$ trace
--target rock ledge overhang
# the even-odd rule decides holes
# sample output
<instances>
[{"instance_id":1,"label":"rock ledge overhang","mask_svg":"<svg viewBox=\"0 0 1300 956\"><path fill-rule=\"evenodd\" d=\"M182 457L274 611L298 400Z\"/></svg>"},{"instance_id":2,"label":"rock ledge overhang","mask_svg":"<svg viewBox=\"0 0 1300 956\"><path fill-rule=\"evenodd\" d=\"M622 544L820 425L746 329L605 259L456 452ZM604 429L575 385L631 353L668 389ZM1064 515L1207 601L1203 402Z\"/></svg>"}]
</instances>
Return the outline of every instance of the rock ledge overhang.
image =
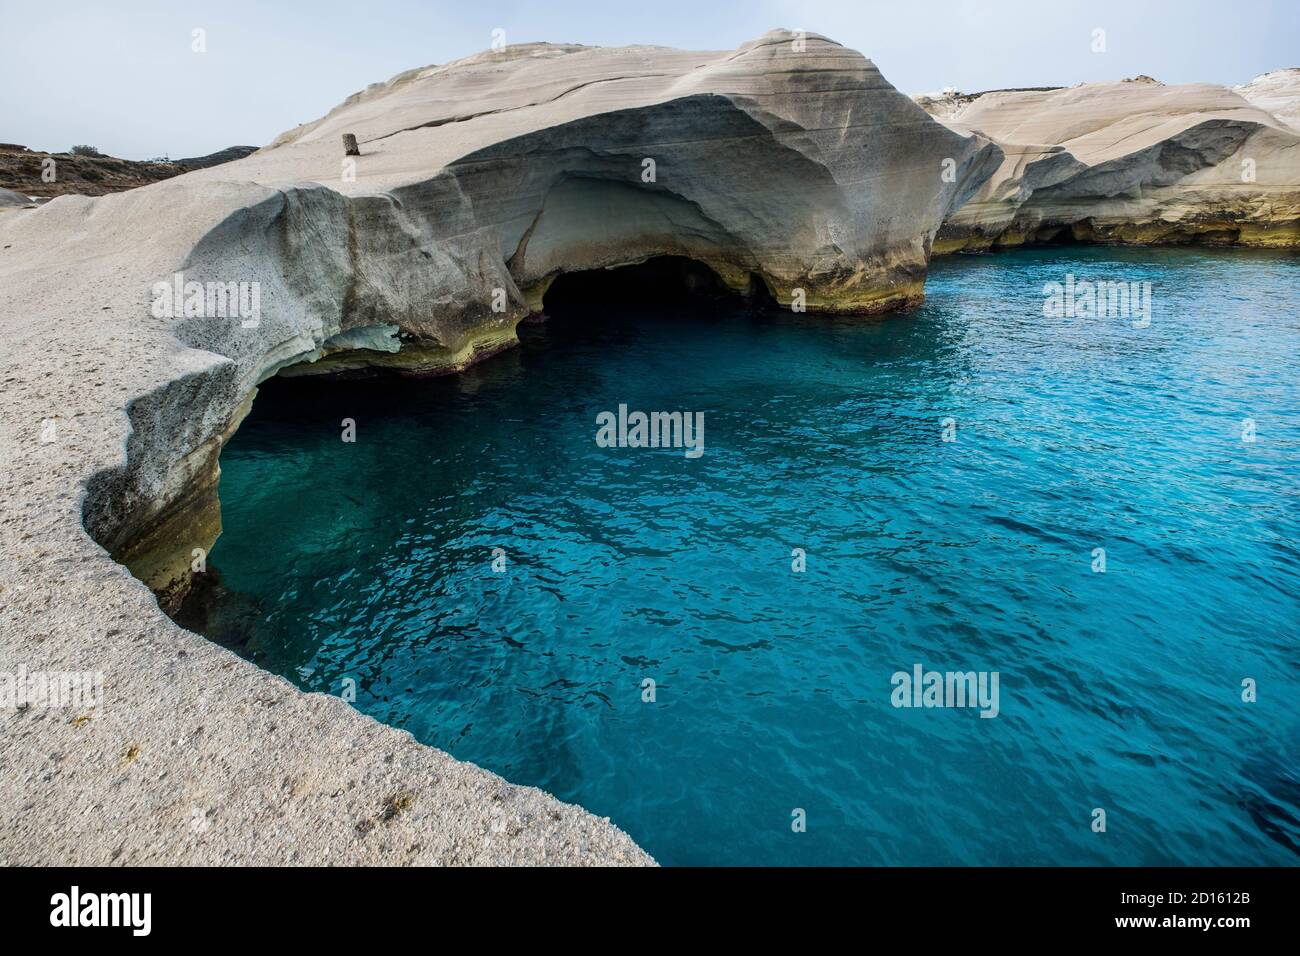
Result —
<instances>
[{"instance_id":1,"label":"rock ledge overhang","mask_svg":"<svg viewBox=\"0 0 1300 956\"><path fill-rule=\"evenodd\" d=\"M808 309L868 313L919 301L931 243L940 223L1000 162L1001 152L983 137L947 130L886 83L868 60L825 39L775 32L730 53L528 46L395 76L246 159L107 197L62 196L37 209L0 213L0 341L5 399L0 425L0 670L104 672L105 702L88 715L32 709L3 713L6 773L0 776L0 859L8 863L435 862L650 863L649 858L609 822L455 760L326 696L308 694L172 624L149 591L108 554L128 562L167 605L184 592L192 549L209 547L219 532L218 453L266 377L348 347L365 362L425 373L452 371L513 342L516 323L535 309L554 275L678 254L703 262L736 289L760 280L780 302L802 294ZM194 283L257 283L261 314L255 326L221 317L158 318L155 286L177 277ZM338 142L343 131L358 135L362 154L349 169ZM397 326L400 350L359 347Z\"/></svg>"}]
</instances>

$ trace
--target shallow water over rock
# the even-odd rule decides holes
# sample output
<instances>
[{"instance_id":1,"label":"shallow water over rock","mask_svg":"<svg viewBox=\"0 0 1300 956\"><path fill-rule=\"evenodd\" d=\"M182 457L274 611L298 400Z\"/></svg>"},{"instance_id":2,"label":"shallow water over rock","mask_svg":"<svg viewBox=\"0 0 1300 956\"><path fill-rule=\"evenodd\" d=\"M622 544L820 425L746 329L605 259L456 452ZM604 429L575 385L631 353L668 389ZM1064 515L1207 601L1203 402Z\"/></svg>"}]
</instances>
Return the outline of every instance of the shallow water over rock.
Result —
<instances>
[{"instance_id":1,"label":"shallow water over rock","mask_svg":"<svg viewBox=\"0 0 1300 956\"><path fill-rule=\"evenodd\" d=\"M1300 621L1300 258L1283 254L1069 247L935 261L923 309L872 320L614 303L586 306L521 329L522 346L454 377L425 381L271 381L220 459L224 532L209 558L222 583L195 596L182 619L308 690L356 694L356 707L465 759L610 817L662 863L1068 864L1295 863L1300 842L1300 675L1296 652ZM893 676L923 670L999 672L998 716L984 720L976 708L893 707ZM704 449L599 447L597 415L620 408L704 413ZM1044 316L1044 284L1077 279L1151 283L1151 319ZM356 443L341 442L343 418L356 420ZM1106 833L1092 830L1096 808L1106 810ZM791 828L795 810L806 812L806 833ZM1258 700L1241 699L1249 677Z\"/></svg>"}]
</instances>

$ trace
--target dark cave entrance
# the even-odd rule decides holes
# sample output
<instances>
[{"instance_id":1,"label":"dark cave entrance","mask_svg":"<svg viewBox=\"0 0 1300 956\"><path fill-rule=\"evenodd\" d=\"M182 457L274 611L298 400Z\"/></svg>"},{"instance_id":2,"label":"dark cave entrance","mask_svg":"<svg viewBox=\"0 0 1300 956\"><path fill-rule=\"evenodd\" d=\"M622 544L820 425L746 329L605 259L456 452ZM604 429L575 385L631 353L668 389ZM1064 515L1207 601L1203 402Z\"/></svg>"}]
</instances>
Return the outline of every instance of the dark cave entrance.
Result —
<instances>
[{"instance_id":1,"label":"dark cave entrance","mask_svg":"<svg viewBox=\"0 0 1300 956\"><path fill-rule=\"evenodd\" d=\"M695 260L678 256L660 256L632 265L567 273L556 278L544 295L543 310L549 315L588 310L594 307L626 309L647 306L707 307L714 304L765 308L773 301L767 287L757 275L751 275L749 287L743 295L730 289L711 268Z\"/></svg>"}]
</instances>

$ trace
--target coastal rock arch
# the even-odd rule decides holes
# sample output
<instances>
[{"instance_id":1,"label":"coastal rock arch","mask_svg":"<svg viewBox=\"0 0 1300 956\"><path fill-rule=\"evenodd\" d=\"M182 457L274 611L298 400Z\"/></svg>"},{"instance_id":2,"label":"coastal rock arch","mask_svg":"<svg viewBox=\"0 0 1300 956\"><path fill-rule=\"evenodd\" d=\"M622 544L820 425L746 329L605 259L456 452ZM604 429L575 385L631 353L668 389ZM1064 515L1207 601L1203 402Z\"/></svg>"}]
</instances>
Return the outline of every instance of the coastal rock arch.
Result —
<instances>
[{"instance_id":1,"label":"coastal rock arch","mask_svg":"<svg viewBox=\"0 0 1300 956\"><path fill-rule=\"evenodd\" d=\"M733 304L752 303L770 304L770 298L760 293L761 280L754 276L753 285L741 292L731 286L717 272L704 262L684 256L666 255L646 258L642 261L560 274L549 286L543 298L544 311L549 317L592 308L656 305L678 306L712 302Z\"/></svg>"},{"instance_id":2,"label":"coastal rock arch","mask_svg":"<svg viewBox=\"0 0 1300 956\"><path fill-rule=\"evenodd\" d=\"M90 534L173 608L190 585L195 550L208 549L221 528L216 494L219 450L251 406L259 383L274 375L393 372L417 376L450 374L516 344L519 323L542 310L552 285L572 294L617 268L621 283L649 274L698 291L712 289L827 313L868 315L920 302L933 237L948 210L964 201L1000 163L1002 152L982 136L948 130L893 88L863 56L817 36L796 52L793 35L778 30L727 54L589 50L543 46L403 74L353 97L319 121L296 128L244 160L103 200L61 201L39 212L44 231L119 243L124 224L149 239L157 254L113 264L113 282L141 291L143 315L155 285L252 283L261 312L241 321L186 314L157 329L156 374L130 397L124 463L102 469L90 482L83 515ZM339 161L339 133L359 141L360 155ZM956 177L940 177L941 160L951 160Z\"/></svg>"}]
</instances>

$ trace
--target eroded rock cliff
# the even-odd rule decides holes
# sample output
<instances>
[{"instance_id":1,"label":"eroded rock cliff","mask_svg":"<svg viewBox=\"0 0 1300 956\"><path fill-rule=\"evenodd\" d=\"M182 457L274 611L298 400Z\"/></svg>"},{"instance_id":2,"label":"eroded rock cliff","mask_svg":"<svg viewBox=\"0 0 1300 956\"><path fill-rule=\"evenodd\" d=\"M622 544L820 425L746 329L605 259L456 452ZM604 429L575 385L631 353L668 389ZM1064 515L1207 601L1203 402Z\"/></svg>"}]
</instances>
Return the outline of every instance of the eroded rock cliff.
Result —
<instances>
[{"instance_id":1,"label":"eroded rock cliff","mask_svg":"<svg viewBox=\"0 0 1300 956\"><path fill-rule=\"evenodd\" d=\"M218 453L265 378L285 369L385 366L423 375L450 371L515 342L515 325L536 309L556 275L674 255L703 263L732 288L832 312L869 313L918 301L933 237L943 219L1001 160L989 141L943 127L891 87L864 57L822 38L776 32L726 54L527 45L396 76L245 159L99 198L65 194L38 208L0 211L0 343L5 401L0 407L0 589L0 663L106 672L113 706L84 726L15 715L0 801L0 826L25 862L649 862L647 857L609 823L439 754L327 697L305 694L168 622L146 589L108 555L126 563L168 609L176 605L220 530ZM374 814L409 790L413 809L377 828ZM50 831L46 823L91 800L101 812ZM210 840L193 836L194 808L216 823ZM360 140L360 156L343 156L343 133ZM77 773L49 772L53 751ZM118 823L111 833L94 823L107 814Z\"/></svg>"},{"instance_id":2,"label":"eroded rock cliff","mask_svg":"<svg viewBox=\"0 0 1300 956\"><path fill-rule=\"evenodd\" d=\"M1293 129L1300 130L1300 68L1289 68L1269 72L1256 77L1249 83L1232 87L1233 91L1246 100L1252 105L1269 113Z\"/></svg>"},{"instance_id":3,"label":"eroded rock cliff","mask_svg":"<svg viewBox=\"0 0 1300 956\"><path fill-rule=\"evenodd\" d=\"M1260 106L1294 104L1294 85L1269 74L1257 80L1249 101L1239 92L1208 84L1166 86L1146 76L1122 82L1085 84L1067 89L994 91L977 96L924 97L917 101L954 130L983 133L999 144L1005 158L972 199L946 220L936 241L936 252L1004 247L1068 238L1084 241L1148 244L1194 242L1294 248L1300 239L1300 133Z\"/></svg>"},{"instance_id":4,"label":"eroded rock cliff","mask_svg":"<svg viewBox=\"0 0 1300 956\"><path fill-rule=\"evenodd\" d=\"M451 65L407 72L361 92L315 123L296 128L250 157L113 197L68 197L0 223L6 249L2 267L24 291L20 308L39 315L81 309L138 337L173 342L195 374L169 377L133 403L128 465L95 481L86 512L90 530L171 605L186 587L193 548L207 548L219 530L216 458L261 380L281 370L376 366L423 374L451 371L514 343L517 323L539 308L555 276L672 255L704 263L737 292L760 288L778 302L826 312L871 313L920 301L932 239L945 215L997 167L998 149L980 136L948 130L892 87L866 58L829 40L777 31L729 53L696 53L657 48L599 49L536 44L485 53ZM259 315L250 323L181 293L199 289L256 287ZM101 315L103 270L111 271L118 302ZM360 156L343 155L342 134L358 138ZM174 281L178 295L162 313L155 306Z\"/></svg>"}]
</instances>

